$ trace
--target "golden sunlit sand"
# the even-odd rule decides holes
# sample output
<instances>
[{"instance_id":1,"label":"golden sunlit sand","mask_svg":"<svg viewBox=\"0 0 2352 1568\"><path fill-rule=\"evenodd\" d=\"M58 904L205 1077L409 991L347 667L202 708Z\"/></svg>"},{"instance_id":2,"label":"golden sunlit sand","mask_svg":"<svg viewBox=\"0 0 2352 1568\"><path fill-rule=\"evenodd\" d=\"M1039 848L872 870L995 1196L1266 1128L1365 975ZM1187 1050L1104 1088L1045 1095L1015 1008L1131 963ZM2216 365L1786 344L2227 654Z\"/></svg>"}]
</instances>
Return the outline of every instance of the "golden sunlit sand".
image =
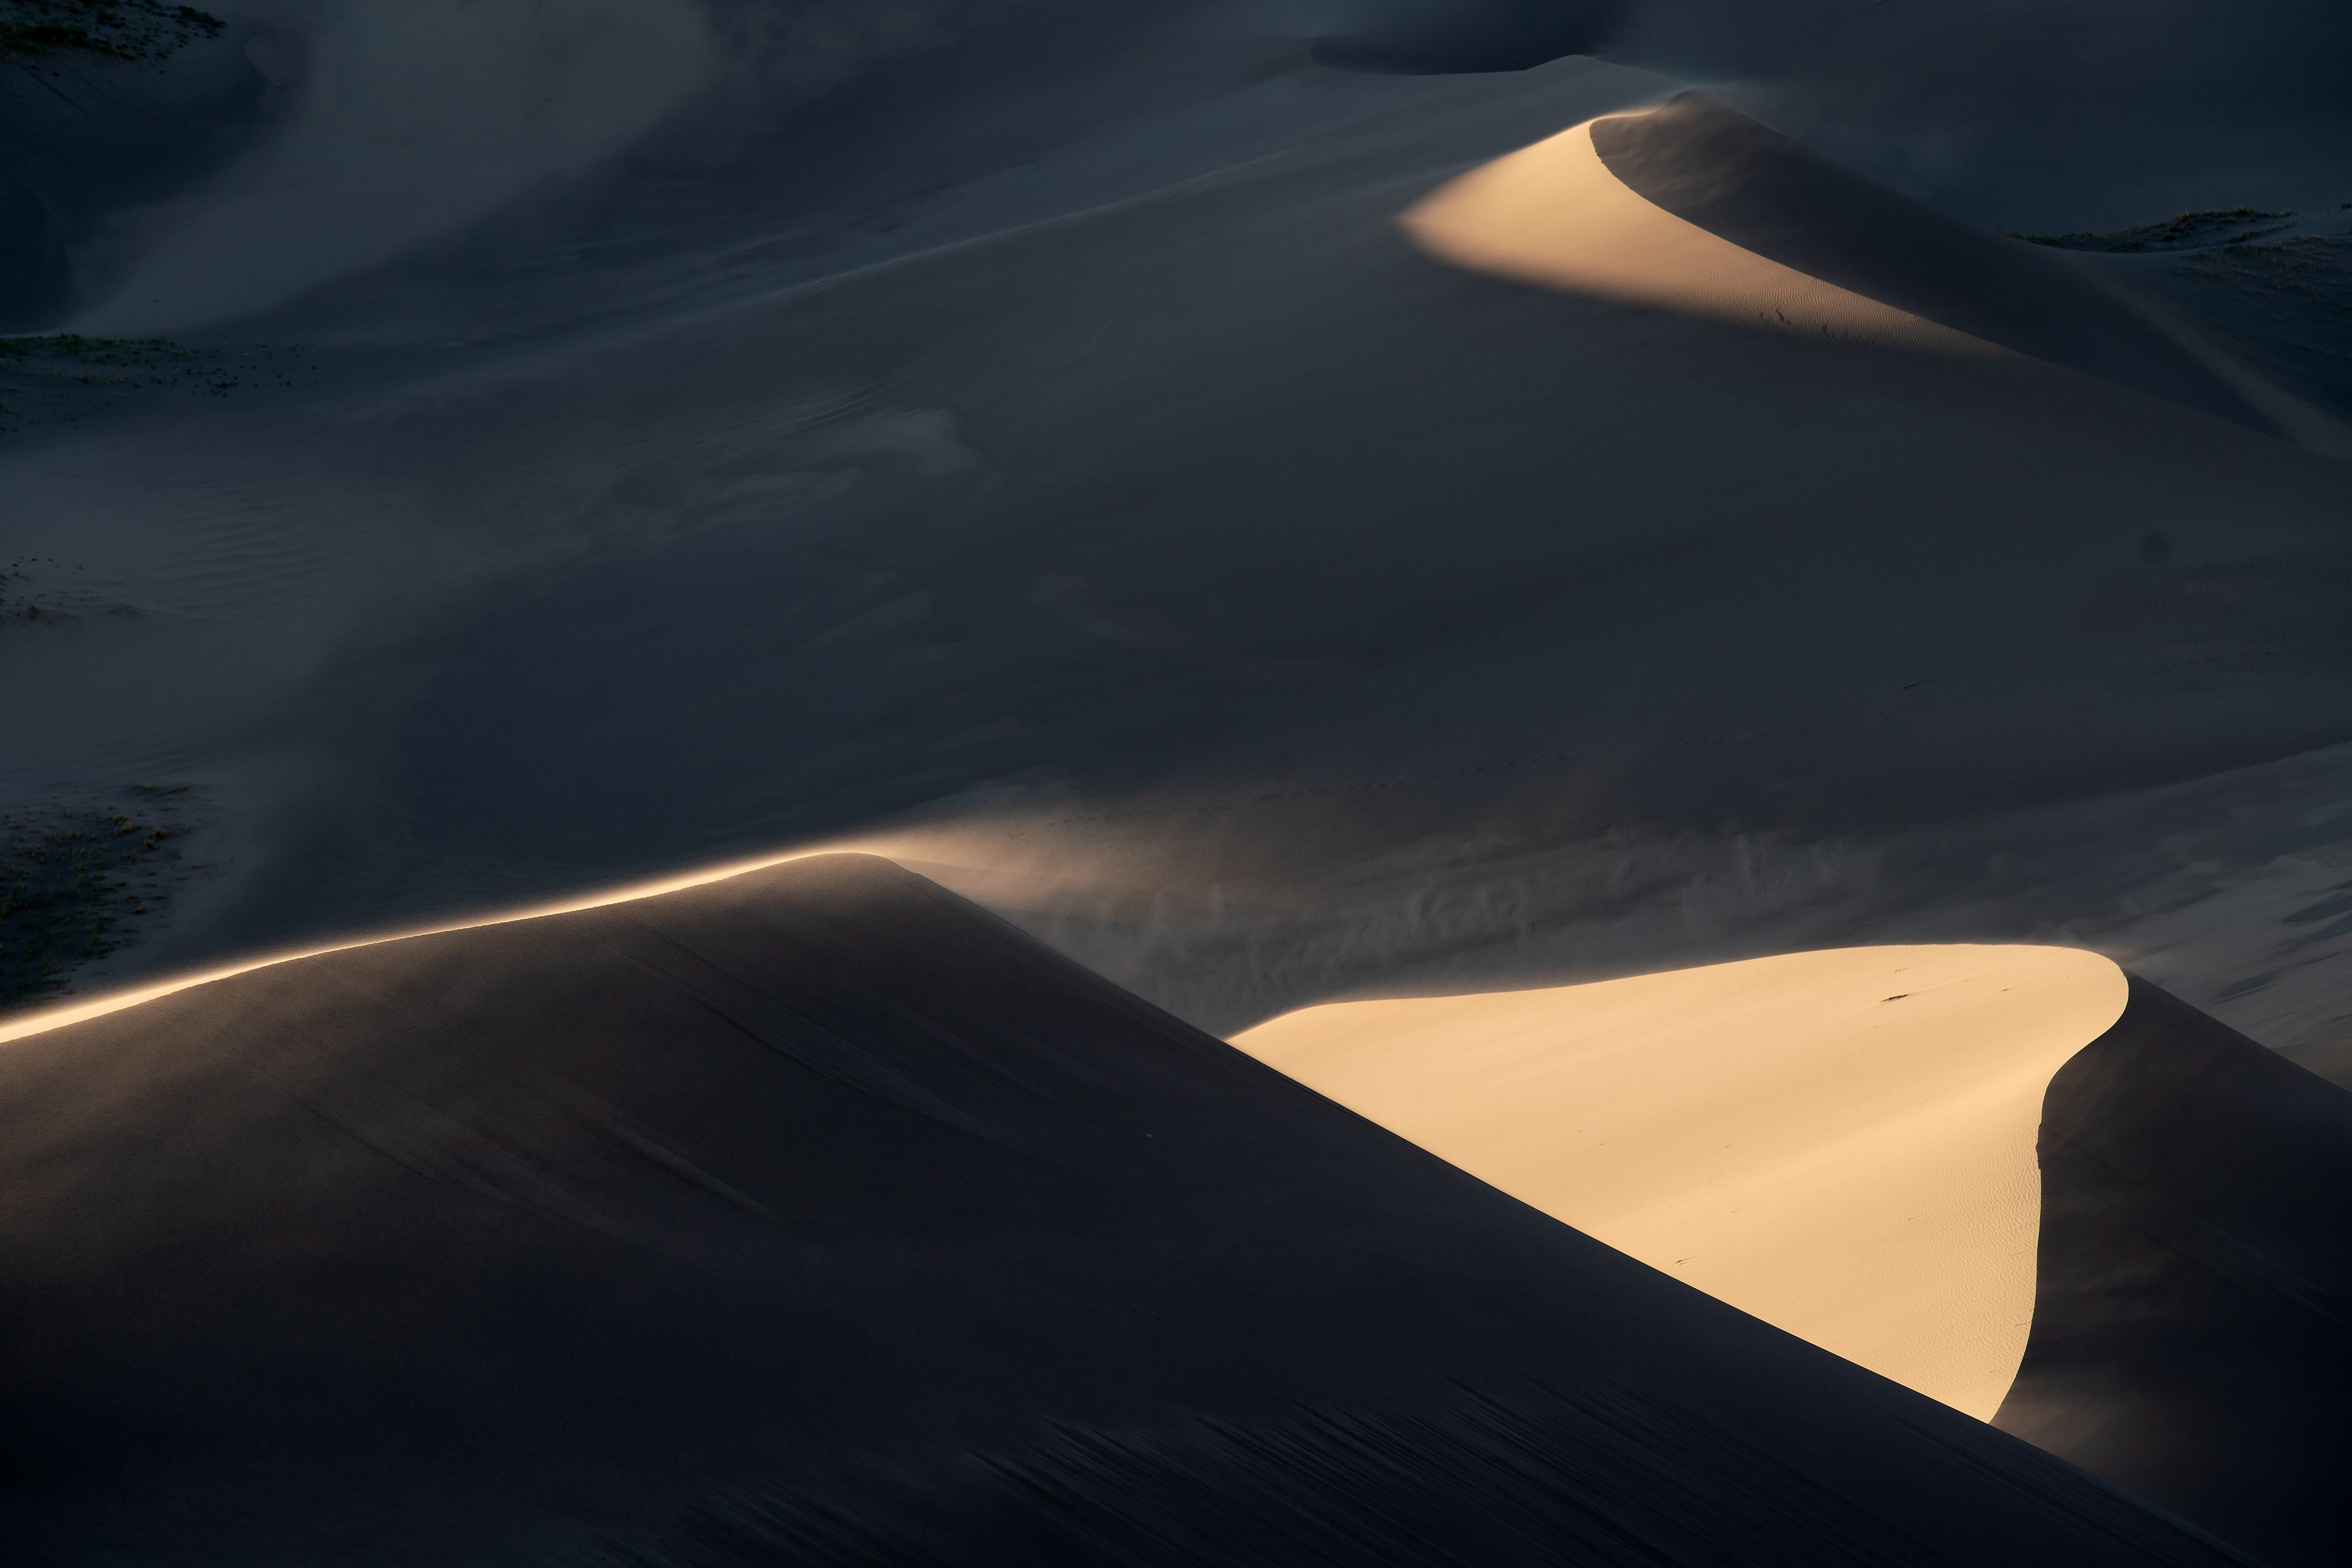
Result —
<instances>
[{"instance_id":1,"label":"golden sunlit sand","mask_svg":"<svg viewBox=\"0 0 2352 1568\"><path fill-rule=\"evenodd\" d=\"M1330 1004L1289 1014L1234 1037L1238 1047L1544 1212L1777 1326L1982 1419L1997 1409L2021 1363L2033 1310L2040 1184L2034 1147L2045 1086L2062 1064L2115 1024L2126 1001L2126 977L2105 957L2056 947L1953 945L1858 948L1801 953L1561 988L1462 996Z\"/></svg>"},{"instance_id":2,"label":"golden sunlit sand","mask_svg":"<svg viewBox=\"0 0 2352 1568\"><path fill-rule=\"evenodd\" d=\"M1628 187L1601 161L1588 121L1457 177L1408 211L1400 220L1409 236L1427 253L1454 265L1522 282L1772 331L1819 334L1945 353L1994 353L1993 345L1754 254L1659 207Z\"/></svg>"}]
</instances>

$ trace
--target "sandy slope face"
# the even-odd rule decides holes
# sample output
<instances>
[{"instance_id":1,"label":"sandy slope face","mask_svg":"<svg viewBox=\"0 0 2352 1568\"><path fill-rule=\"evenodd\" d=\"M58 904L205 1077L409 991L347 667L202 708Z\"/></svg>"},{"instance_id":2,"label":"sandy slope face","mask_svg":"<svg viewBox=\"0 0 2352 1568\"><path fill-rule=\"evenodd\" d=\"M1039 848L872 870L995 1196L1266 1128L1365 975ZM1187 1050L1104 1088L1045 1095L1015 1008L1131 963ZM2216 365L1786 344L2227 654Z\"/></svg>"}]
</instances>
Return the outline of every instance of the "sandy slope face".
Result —
<instances>
[{"instance_id":1,"label":"sandy slope face","mask_svg":"<svg viewBox=\"0 0 2352 1568\"><path fill-rule=\"evenodd\" d=\"M1757 255L1665 211L1628 188L1601 160L1589 121L1466 174L1444 186L1403 215L1402 226L1425 251L1452 264L1512 279L1767 330L1950 353L1994 353L1992 345Z\"/></svg>"},{"instance_id":2,"label":"sandy slope face","mask_svg":"<svg viewBox=\"0 0 2352 1568\"><path fill-rule=\"evenodd\" d=\"M1920 1561L2078 1568L2220 1568L2231 1555L2018 1441L1825 1356L1532 1211L1113 987L923 880L867 857L831 856L604 909L366 947L272 967L0 1051L0 1407L23 1415L0 1430L0 1532L14 1563L327 1563L351 1568L924 1562L997 1568L1058 1563L1623 1568L1823 1568Z\"/></svg>"},{"instance_id":3,"label":"sandy slope face","mask_svg":"<svg viewBox=\"0 0 2352 1568\"><path fill-rule=\"evenodd\" d=\"M249 52L265 77L297 96L298 106L276 139L203 188L123 223L115 248L140 253L112 295L76 321L77 329L108 336L181 330L268 307L310 286L380 264L537 189L574 177L639 136L693 92L714 68L714 47L698 9L682 0L546 0L530 6L478 6L469 0L346 0L257 7L270 23Z\"/></svg>"},{"instance_id":4,"label":"sandy slope face","mask_svg":"<svg viewBox=\"0 0 2352 1568\"><path fill-rule=\"evenodd\" d=\"M1981 1419L2000 1406L2023 1354L2033 1310L2040 1181L2033 1153L2043 1093L2054 1071L2117 1019L2126 1000L2126 977L2104 957L2054 947L1954 945L1843 948L1541 991L1335 1004L1294 1012L1234 1037L1239 1047L1545 1212L1768 1321Z\"/></svg>"}]
</instances>

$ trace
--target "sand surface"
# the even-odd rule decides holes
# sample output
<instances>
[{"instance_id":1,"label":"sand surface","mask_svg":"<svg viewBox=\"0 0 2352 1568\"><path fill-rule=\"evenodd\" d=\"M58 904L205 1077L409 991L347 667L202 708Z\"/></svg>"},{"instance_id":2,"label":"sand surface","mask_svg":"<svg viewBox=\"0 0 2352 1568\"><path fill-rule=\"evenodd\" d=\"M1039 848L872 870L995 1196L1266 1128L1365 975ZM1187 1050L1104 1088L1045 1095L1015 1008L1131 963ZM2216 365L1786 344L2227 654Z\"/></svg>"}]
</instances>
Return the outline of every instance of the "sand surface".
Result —
<instances>
[{"instance_id":1,"label":"sand surface","mask_svg":"<svg viewBox=\"0 0 2352 1568\"><path fill-rule=\"evenodd\" d=\"M13 1563L622 1563L691 1568L772 1562L1389 1563L1804 1565L1917 1561L1927 1547L1963 1563L2221 1565L2226 1551L2015 1440L1786 1337L1549 1220L1114 987L938 888L875 858L825 856L654 899L352 949L253 971L0 1049L0 1316L8 1323L0 1529Z\"/></svg>"},{"instance_id":2,"label":"sand surface","mask_svg":"<svg viewBox=\"0 0 2352 1568\"><path fill-rule=\"evenodd\" d=\"M1752 1314L1983 1420L2010 1391L2032 1320L2041 1184L2033 1153L2045 1088L2058 1068L2108 1028L2125 1007L2125 975L2098 955L2049 947L1938 946L1836 949L1535 992L1337 1003L1295 1012L1234 1037L1237 1047L1544 1212Z\"/></svg>"},{"instance_id":3,"label":"sand surface","mask_svg":"<svg viewBox=\"0 0 2352 1568\"><path fill-rule=\"evenodd\" d=\"M2035 1318L2021 1368L1995 1423L2277 1563L2314 1567L2343 1562L2352 1542L2339 1480L2352 1454L2341 1416L2352 1383L2344 1326L2352 1314L2352 1247L2342 1215L2352 1184L2352 1097L2137 978L2121 1020L2061 1070L2048 1089L2038 1146L2044 1183Z\"/></svg>"},{"instance_id":4,"label":"sand surface","mask_svg":"<svg viewBox=\"0 0 2352 1568\"><path fill-rule=\"evenodd\" d=\"M695 1335L676 1276L638 1283L358 1178L289 1219L318 1117L343 1112L459 1191L659 1235L676 1215L593 1148L746 1107L748 1162L781 1157L761 1082L712 1063L703 1011L643 1015L719 1088L600 1121L451 1058L451 1040L369 986L389 952L457 954L443 1023L512 982L516 1073L538 1085L557 1036L604 1042L604 1106L639 1105L619 991L583 948L543 992L518 925L263 971L256 961L565 906L833 847L887 853L1211 1036L1340 997L1524 990L1864 943L2042 943L2100 952L2260 1040L2352 1079L2351 509L2337 438L2352 405L2352 13L2335 0L2095 0L1989 14L1978 0L211 0L225 26L163 59L0 61L0 329L169 340L0 342L0 1038L78 1113L56 1041L145 1038L125 1083L180 1048L381 1052L281 1127L287 1167L175 1197L178 1165L96 1178L81 1226L127 1286L42 1301L192 1302L184 1363L156 1319L88 1342L88 1385L26 1388L19 1426L98 1475L117 1390L162 1455L338 1452L305 1387L415 1423L348 1449L323 1490L404 1487L468 1420L594 1486L598 1465L524 1431L719 1430L741 1364L685 1375L674 1426L632 1394L547 1415L598 1343ZM365 1314L409 1279L442 1279L370 1374L297 1310L282 1323L167 1239L267 1210L289 1295ZM1543 279L1454 265L1410 227L1480 189L1579 273ZM550 1342L497 1396L404 1381L435 1342ZM162 1092L89 1133L96 1168L210 1133ZM775 1194L832 1190L869 1170L822 1107ZM1040 1290L929 1341L941 1363L1031 1317ZM2134 249L2176 215L2261 209L2260 227ZM1029 1435L941 1417L940 1452L1027 1453ZM731 1300L747 1354L775 1355L773 1302ZM381 1220L436 1263L335 1250ZM1790 301L1876 330L1753 330ZM327 1034L267 1022L288 973ZM124 1014L119 990L247 970ZM319 1361L230 1350L240 1317ZM284 1110L226 1066L199 1097ZM1340 1376L1307 1396L1421 1415ZM510 1299L481 1260L512 1242L530 1262ZM1274 1269L1332 1321L1359 1299ZM1573 236L1539 222L1561 192L1597 221ZM1392 1324L1355 1343L1366 1366L1416 1341ZM760 1279L821 1275L833 1236ZM538 1482L467 1493L493 1515ZM249 1470L217 1491L271 1510ZM1871 1535L1848 1556L1918 1556Z\"/></svg>"}]
</instances>

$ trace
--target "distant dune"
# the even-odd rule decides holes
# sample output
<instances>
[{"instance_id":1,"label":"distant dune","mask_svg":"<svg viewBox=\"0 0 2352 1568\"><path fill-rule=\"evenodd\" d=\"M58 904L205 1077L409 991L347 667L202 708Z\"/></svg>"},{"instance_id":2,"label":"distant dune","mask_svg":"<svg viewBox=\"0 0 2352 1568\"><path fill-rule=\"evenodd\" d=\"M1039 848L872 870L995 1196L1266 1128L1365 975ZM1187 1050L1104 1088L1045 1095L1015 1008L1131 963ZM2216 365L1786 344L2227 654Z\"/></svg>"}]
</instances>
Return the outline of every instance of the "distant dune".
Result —
<instances>
[{"instance_id":1,"label":"distant dune","mask_svg":"<svg viewBox=\"0 0 2352 1568\"><path fill-rule=\"evenodd\" d=\"M1570 129L1450 182L1403 215L1403 226L1423 248L1444 260L1521 281L1724 321L1760 330L1961 353L1989 352L1990 345L1861 292L1810 275L1688 221L1631 187L1598 153L1601 121Z\"/></svg>"},{"instance_id":2,"label":"distant dune","mask_svg":"<svg viewBox=\"0 0 2352 1568\"><path fill-rule=\"evenodd\" d=\"M2095 954L2049 947L1869 947L1803 953L1556 989L1327 1005L1293 1013L1234 1037L1234 1045L1545 1212L1758 1317L1982 1419L2001 1405L2023 1352L2034 1300L2033 1248L2040 1196L2033 1152L2044 1089L2062 1064L2106 1029L2125 1007L2126 978Z\"/></svg>"},{"instance_id":3,"label":"distant dune","mask_svg":"<svg viewBox=\"0 0 2352 1568\"><path fill-rule=\"evenodd\" d=\"M877 859L824 856L653 900L375 945L265 968L16 1043L0 1055L0 1321L7 1326L5 1529L15 1563L1016 1563L2222 1564L2231 1553L2014 1440L1785 1336L1539 1215L1097 979L939 889Z\"/></svg>"},{"instance_id":4,"label":"distant dune","mask_svg":"<svg viewBox=\"0 0 2352 1568\"><path fill-rule=\"evenodd\" d=\"M2280 426L2226 376L2088 275L2074 259L1959 222L1861 176L1701 92L1687 91L1654 109L1597 119L1467 174L1434 194L1405 216L1406 229L1436 256L1510 278L1779 331L1955 353L1996 344L2271 433Z\"/></svg>"},{"instance_id":5,"label":"distant dune","mask_svg":"<svg viewBox=\"0 0 2352 1568\"><path fill-rule=\"evenodd\" d=\"M2344 1412L2352 1402L2352 1097L2137 978L2117 1025L2063 1068L2050 1085L2039 1141L2044 1188L2036 1311L2020 1376L1994 1422L2284 1566L2339 1564L2352 1556L2352 1515L2343 1483L2352 1454Z\"/></svg>"}]
</instances>

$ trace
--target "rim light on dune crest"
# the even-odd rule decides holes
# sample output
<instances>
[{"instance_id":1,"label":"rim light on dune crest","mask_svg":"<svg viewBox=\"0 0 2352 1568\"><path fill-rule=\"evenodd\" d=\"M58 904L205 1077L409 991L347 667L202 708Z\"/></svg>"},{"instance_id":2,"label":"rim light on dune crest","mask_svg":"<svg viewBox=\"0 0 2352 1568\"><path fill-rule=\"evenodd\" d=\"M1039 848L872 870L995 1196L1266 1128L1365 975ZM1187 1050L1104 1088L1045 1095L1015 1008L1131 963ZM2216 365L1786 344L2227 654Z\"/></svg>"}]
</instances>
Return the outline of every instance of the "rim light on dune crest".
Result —
<instances>
[{"instance_id":1,"label":"rim light on dune crest","mask_svg":"<svg viewBox=\"0 0 2352 1568\"><path fill-rule=\"evenodd\" d=\"M516 922L653 897L711 883L796 860L842 852L888 853L876 840L844 840L708 865L657 878L468 917L373 932L306 948L269 952L207 969L184 972L145 984L108 991L95 996L52 1005L0 1020L0 1046L233 976L310 957L434 933Z\"/></svg>"},{"instance_id":2,"label":"rim light on dune crest","mask_svg":"<svg viewBox=\"0 0 2352 1568\"><path fill-rule=\"evenodd\" d=\"M2033 1311L2040 1192L2035 1144L2044 1089L2060 1066L2116 1023L2127 999L2126 977L2110 960L2075 950L2021 946L1866 947L1802 953L1557 989L1326 1005L1286 1015L1234 1037L1238 1047L1544 1212L1782 1329L1981 1419L1999 1407L2022 1357Z\"/></svg>"}]
</instances>

